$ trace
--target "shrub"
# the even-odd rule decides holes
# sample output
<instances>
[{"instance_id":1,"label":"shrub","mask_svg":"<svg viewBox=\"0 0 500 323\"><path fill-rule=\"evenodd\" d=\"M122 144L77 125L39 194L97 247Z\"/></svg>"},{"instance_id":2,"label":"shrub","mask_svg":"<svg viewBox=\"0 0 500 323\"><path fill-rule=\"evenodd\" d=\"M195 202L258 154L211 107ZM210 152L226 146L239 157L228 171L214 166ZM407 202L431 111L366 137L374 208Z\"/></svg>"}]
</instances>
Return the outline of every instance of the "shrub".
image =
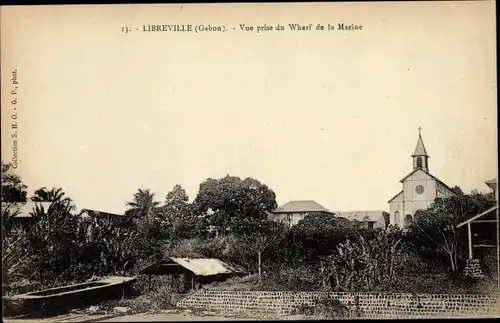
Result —
<instances>
[{"instance_id":1,"label":"shrub","mask_svg":"<svg viewBox=\"0 0 500 323\"><path fill-rule=\"evenodd\" d=\"M350 316L350 311L348 307L344 304L338 300L325 297L320 299L316 301L316 305L314 308L314 315L316 316L328 318L346 318Z\"/></svg>"},{"instance_id":2,"label":"shrub","mask_svg":"<svg viewBox=\"0 0 500 323\"><path fill-rule=\"evenodd\" d=\"M99 304L94 311L94 314L103 314L112 313L115 307L124 307L129 309L128 314L145 313L145 312L156 313L166 309L169 309L173 307L172 296L170 289L166 287L160 287L153 291L138 295L130 295L121 299L104 302Z\"/></svg>"},{"instance_id":3,"label":"shrub","mask_svg":"<svg viewBox=\"0 0 500 323\"><path fill-rule=\"evenodd\" d=\"M337 245L337 250L332 254L323 258L326 267L323 271L323 276L329 276L329 279L324 283L325 287L341 291L358 291L370 289L377 285L394 279L397 259L401 254L405 247L402 241L401 232L394 227L387 231L383 230L376 231L372 239L368 240L359 233L355 240L348 240Z\"/></svg>"},{"instance_id":4,"label":"shrub","mask_svg":"<svg viewBox=\"0 0 500 323\"><path fill-rule=\"evenodd\" d=\"M483 270L487 276L488 275L491 279L498 279L498 255L495 249L494 251L486 252L483 257L482 262L482 266Z\"/></svg>"},{"instance_id":5,"label":"shrub","mask_svg":"<svg viewBox=\"0 0 500 323\"><path fill-rule=\"evenodd\" d=\"M117 306L121 306L130 308L132 313L157 312L163 310L168 309L173 307L172 300L172 294L170 288L164 286L158 288L154 291L141 295L135 298L129 299L122 299Z\"/></svg>"},{"instance_id":6,"label":"shrub","mask_svg":"<svg viewBox=\"0 0 500 323\"><path fill-rule=\"evenodd\" d=\"M328 297L324 297L315 301L315 305L301 304L297 308L293 309L291 314L296 315L302 315L313 316L318 318L327 319L342 319L352 317L353 315L352 311L344 304L338 300Z\"/></svg>"}]
</instances>

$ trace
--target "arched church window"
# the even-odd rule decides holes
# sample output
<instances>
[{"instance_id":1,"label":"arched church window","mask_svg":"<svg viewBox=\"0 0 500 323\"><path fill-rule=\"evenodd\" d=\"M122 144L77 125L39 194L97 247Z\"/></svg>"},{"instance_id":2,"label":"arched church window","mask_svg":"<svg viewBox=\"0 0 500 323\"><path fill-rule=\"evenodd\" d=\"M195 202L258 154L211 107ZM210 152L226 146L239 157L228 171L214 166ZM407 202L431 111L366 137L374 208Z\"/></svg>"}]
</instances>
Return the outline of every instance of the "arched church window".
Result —
<instances>
[{"instance_id":1,"label":"arched church window","mask_svg":"<svg viewBox=\"0 0 500 323\"><path fill-rule=\"evenodd\" d=\"M394 214L394 224L399 224L400 220L400 212L398 211L397 210Z\"/></svg>"},{"instance_id":2,"label":"arched church window","mask_svg":"<svg viewBox=\"0 0 500 323\"><path fill-rule=\"evenodd\" d=\"M422 159L421 157L417 157L417 166L418 168L422 168L423 167L422 164Z\"/></svg>"},{"instance_id":3,"label":"arched church window","mask_svg":"<svg viewBox=\"0 0 500 323\"><path fill-rule=\"evenodd\" d=\"M409 227L413 220L411 215L409 214L408 213L405 217L405 219L404 224L405 228Z\"/></svg>"}]
</instances>

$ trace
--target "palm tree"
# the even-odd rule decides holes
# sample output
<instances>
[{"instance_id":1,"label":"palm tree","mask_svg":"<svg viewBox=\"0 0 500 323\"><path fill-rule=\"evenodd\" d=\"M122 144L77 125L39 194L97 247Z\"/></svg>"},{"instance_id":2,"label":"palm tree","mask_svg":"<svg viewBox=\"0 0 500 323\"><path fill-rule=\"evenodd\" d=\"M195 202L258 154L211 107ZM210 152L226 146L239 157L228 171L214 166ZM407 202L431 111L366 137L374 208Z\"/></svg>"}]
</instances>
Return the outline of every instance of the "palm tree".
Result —
<instances>
[{"instance_id":1,"label":"palm tree","mask_svg":"<svg viewBox=\"0 0 500 323\"><path fill-rule=\"evenodd\" d=\"M34 192L34 195L30 199L35 202L52 202L46 213L52 213L53 211L57 211L68 214L76 208L73 204L73 200L66 195L62 188L53 188L49 190L47 187L42 187ZM44 213L43 207L39 212L34 213Z\"/></svg>"},{"instance_id":2,"label":"palm tree","mask_svg":"<svg viewBox=\"0 0 500 323\"><path fill-rule=\"evenodd\" d=\"M126 205L130 207L125 213L125 214L129 215L127 221L133 218L139 218L143 219L147 218L154 213L155 208L159 206L160 202L154 200L154 193L151 193L149 189L144 190L142 189L138 189L138 192L135 193L132 201L126 202Z\"/></svg>"},{"instance_id":3,"label":"palm tree","mask_svg":"<svg viewBox=\"0 0 500 323\"><path fill-rule=\"evenodd\" d=\"M39 189L34 192L34 196L31 197L31 200L35 202L57 202L55 201L64 202L72 202L72 201L69 197L65 196L65 192L60 188L53 188L49 190L47 187L44 187Z\"/></svg>"}]
</instances>

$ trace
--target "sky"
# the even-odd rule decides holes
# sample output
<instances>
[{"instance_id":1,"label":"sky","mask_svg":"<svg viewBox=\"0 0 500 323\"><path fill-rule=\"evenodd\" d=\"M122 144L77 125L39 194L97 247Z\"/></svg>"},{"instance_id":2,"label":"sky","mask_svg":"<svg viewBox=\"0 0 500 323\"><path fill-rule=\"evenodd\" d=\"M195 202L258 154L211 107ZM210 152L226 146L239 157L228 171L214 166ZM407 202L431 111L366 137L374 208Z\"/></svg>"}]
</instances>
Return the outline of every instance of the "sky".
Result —
<instances>
[{"instance_id":1,"label":"sky","mask_svg":"<svg viewBox=\"0 0 500 323\"><path fill-rule=\"evenodd\" d=\"M90 7L82 6L1 8L2 56L2 161L9 162L12 156L10 91L12 71L18 69L18 173L31 192L40 187L61 187L82 208L121 213L138 188L150 189L161 202L176 183L182 185L193 200L202 181L227 175L254 178L269 186L276 194L279 206L291 200L314 200L332 211L389 210L387 201L402 189L399 181L413 169L411 156L417 142L419 126L429 157L430 172L449 186L459 185L463 190L489 191L484 181L497 176L497 126L495 30L494 2L382 3L255 5L155 6L130 5ZM241 32L238 24L334 24L341 23L363 25L362 31ZM143 24L224 24L228 32L121 32L121 26L141 29Z\"/></svg>"}]
</instances>

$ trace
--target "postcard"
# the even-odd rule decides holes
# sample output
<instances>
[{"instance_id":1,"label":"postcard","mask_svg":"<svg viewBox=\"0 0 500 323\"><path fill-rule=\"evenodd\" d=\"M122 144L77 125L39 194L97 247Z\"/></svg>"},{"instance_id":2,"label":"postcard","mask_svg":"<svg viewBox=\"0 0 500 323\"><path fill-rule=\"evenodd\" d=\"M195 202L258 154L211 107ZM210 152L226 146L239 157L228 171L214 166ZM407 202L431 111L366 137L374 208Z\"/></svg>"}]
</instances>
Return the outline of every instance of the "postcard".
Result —
<instances>
[{"instance_id":1,"label":"postcard","mask_svg":"<svg viewBox=\"0 0 500 323\"><path fill-rule=\"evenodd\" d=\"M461 1L395 2L383 2L2 6L1 10L2 299L5 320L142 321L277 319L485 318L499 316L498 196L496 22L495 1Z\"/></svg>"}]
</instances>

